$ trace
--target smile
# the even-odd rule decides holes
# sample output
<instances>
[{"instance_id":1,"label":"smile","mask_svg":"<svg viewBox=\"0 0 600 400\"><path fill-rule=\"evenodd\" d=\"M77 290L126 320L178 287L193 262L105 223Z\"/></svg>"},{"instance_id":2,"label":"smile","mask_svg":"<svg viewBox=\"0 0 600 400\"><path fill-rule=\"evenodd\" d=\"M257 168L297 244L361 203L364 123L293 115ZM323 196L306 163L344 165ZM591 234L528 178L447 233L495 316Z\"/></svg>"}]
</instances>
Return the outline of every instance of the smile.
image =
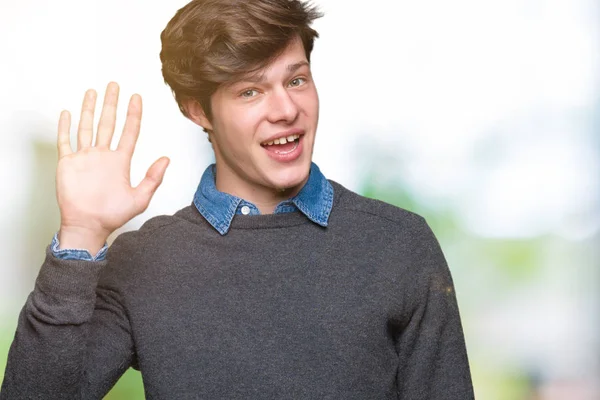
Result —
<instances>
[{"instance_id":1,"label":"smile","mask_svg":"<svg viewBox=\"0 0 600 400\"><path fill-rule=\"evenodd\" d=\"M275 154L282 155L286 155L291 153L295 151L299 145L301 134L293 134L288 136L284 136L265 142L261 143L261 146L270 152Z\"/></svg>"},{"instance_id":2,"label":"smile","mask_svg":"<svg viewBox=\"0 0 600 400\"><path fill-rule=\"evenodd\" d=\"M290 145L286 146L285 150L283 149L277 148L280 147L276 145L272 145L273 147L273 151L278 154L288 154L294 151L298 147L299 143L299 139L293 140L293 144L290 148Z\"/></svg>"},{"instance_id":3,"label":"smile","mask_svg":"<svg viewBox=\"0 0 600 400\"><path fill-rule=\"evenodd\" d=\"M262 146L283 145L289 142L293 142L298 140L300 136L300 135L296 134L285 137L277 138L271 141L261 143L261 147Z\"/></svg>"},{"instance_id":4,"label":"smile","mask_svg":"<svg viewBox=\"0 0 600 400\"><path fill-rule=\"evenodd\" d=\"M275 139L262 143L261 145L272 159L279 162L290 162L299 158L303 152L303 139L304 133L300 134L293 134L288 136Z\"/></svg>"}]
</instances>

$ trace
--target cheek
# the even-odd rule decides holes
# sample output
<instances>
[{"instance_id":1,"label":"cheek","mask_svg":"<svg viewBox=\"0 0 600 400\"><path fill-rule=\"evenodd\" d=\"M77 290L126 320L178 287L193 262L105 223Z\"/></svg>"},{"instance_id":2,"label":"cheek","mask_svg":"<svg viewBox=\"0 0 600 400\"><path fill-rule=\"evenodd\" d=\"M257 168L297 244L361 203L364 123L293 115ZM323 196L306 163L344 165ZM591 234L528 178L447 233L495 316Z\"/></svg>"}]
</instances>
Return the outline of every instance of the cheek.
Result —
<instances>
[{"instance_id":1,"label":"cheek","mask_svg":"<svg viewBox=\"0 0 600 400\"><path fill-rule=\"evenodd\" d=\"M315 89L307 92L298 97L297 101L301 108L309 118L315 118L318 116L319 106L319 101L318 96Z\"/></svg>"},{"instance_id":2,"label":"cheek","mask_svg":"<svg viewBox=\"0 0 600 400\"><path fill-rule=\"evenodd\" d=\"M228 147L237 153L247 152L255 138L257 130L257 126L260 121L260 112L256 108L241 108L231 107L227 110L222 110L220 122L218 126L222 135L226 142Z\"/></svg>"},{"instance_id":3,"label":"cheek","mask_svg":"<svg viewBox=\"0 0 600 400\"><path fill-rule=\"evenodd\" d=\"M223 107L220 111L218 117L219 117L219 121L218 125L221 131L224 132L226 137L230 140L234 139L239 135L239 131L242 130L244 124L243 120L244 116L243 110L240 110L232 106L227 107Z\"/></svg>"},{"instance_id":4,"label":"cheek","mask_svg":"<svg viewBox=\"0 0 600 400\"><path fill-rule=\"evenodd\" d=\"M315 117L318 117L319 113L319 103L318 98L317 98L313 105L313 110Z\"/></svg>"}]
</instances>

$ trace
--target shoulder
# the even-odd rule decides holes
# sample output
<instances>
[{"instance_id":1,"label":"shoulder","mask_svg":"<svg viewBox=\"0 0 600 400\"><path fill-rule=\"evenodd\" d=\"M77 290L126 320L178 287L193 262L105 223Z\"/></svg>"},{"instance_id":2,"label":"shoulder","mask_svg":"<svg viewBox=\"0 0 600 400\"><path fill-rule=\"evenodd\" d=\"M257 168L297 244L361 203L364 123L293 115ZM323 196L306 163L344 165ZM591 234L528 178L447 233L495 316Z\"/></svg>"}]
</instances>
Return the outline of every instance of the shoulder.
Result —
<instances>
[{"instance_id":1,"label":"shoulder","mask_svg":"<svg viewBox=\"0 0 600 400\"><path fill-rule=\"evenodd\" d=\"M182 238L187 237L193 231L203 230L202 226L203 222L202 218L191 204L170 215L160 215L154 216L145 221L140 228L120 233L108 248L107 257L107 263L101 274L101 284L119 286L136 281L139 277L140 271L147 271L146 265L156 258L157 253L163 252L167 248L175 248Z\"/></svg>"},{"instance_id":2,"label":"shoulder","mask_svg":"<svg viewBox=\"0 0 600 400\"><path fill-rule=\"evenodd\" d=\"M448 268L439 243L428 223L421 215L383 201L362 196L344 187L338 183L333 182L336 201L332 210L330 226L335 237L351 245L343 247L357 260L367 256L370 263L379 263L392 271L393 282L410 282L410 292L414 294L427 287L429 281L438 276L445 277L449 276ZM409 275L411 280L406 281Z\"/></svg>"},{"instance_id":3,"label":"shoulder","mask_svg":"<svg viewBox=\"0 0 600 400\"><path fill-rule=\"evenodd\" d=\"M347 220L362 224L371 225L377 225L387 229L398 230L418 230L423 232L429 230L427 223L423 217L416 213L380 200L366 197L350 190L338 183L330 180L334 190L336 201L334 205L335 215L341 220Z\"/></svg>"},{"instance_id":4,"label":"shoulder","mask_svg":"<svg viewBox=\"0 0 600 400\"><path fill-rule=\"evenodd\" d=\"M192 205L189 205L180 209L171 215L159 215L151 217L147 220L137 229L120 233L114 240L109 247L106 258L114 263L120 264L125 261L129 263L135 263L141 260L151 252L159 251L167 246L175 246L178 241L183 237L188 237L193 232L198 232L207 231L206 226L209 226L206 222Z\"/></svg>"}]
</instances>

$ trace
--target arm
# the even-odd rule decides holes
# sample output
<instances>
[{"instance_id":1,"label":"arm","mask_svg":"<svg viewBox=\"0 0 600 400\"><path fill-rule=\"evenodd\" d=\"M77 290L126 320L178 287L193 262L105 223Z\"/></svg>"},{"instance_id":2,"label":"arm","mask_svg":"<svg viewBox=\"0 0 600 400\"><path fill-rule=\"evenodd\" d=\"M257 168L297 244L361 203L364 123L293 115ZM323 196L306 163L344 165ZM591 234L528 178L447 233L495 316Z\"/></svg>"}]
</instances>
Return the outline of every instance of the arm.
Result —
<instances>
[{"instance_id":1,"label":"arm","mask_svg":"<svg viewBox=\"0 0 600 400\"><path fill-rule=\"evenodd\" d=\"M59 118L57 144L59 157L56 175L56 193L61 216L61 227L58 237L65 250L72 249L77 255L71 259L56 248L61 257L56 256L49 246L33 290L20 314L17 330L9 354L5 377L0 394L0 399L27 398L60 399L101 398L134 360L133 346L129 324L119 290L127 267L122 260L129 260L131 247L118 238L108 251L106 260L102 260L102 248L110 234L147 208L151 198L162 181L169 160L161 158L153 164L137 187L130 185L130 164L140 129L142 109L141 96L131 96L124 128L116 150L110 150L115 125L119 86L112 82L108 85L94 145L93 125L96 96L95 90L87 90L83 103L77 138L77 151L73 151L70 144L70 113L64 110ZM97 253L95 261L84 258Z\"/></svg>"},{"instance_id":2,"label":"arm","mask_svg":"<svg viewBox=\"0 0 600 400\"><path fill-rule=\"evenodd\" d=\"M117 239L110 249L107 261L65 260L56 258L52 253L49 245L46 249L46 258L41 268L34 288L20 314L16 334L9 353L5 376L0 395L1 399L30 398L41 398L98 399L105 395L134 360L134 348L128 320L121 303L116 281L120 278L107 271L115 271L122 267L112 268L110 263L118 259L117 250L122 247Z\"/></svg>"},{"instance_id":3,"label":"arm","mask_svg":"<svg viewBox=\"0 0 600 400\"><path fill-rule=\"evenodd\" d=\"M409 321L400 334L397 343L397 350L399 354L399 363L397 376L399 395L399 399L421 400L463 400L474 399L473 391L463 332L452 279L446 262L437 240L424 221L423 226L418 228L418 234L415 239L419 241L415 256L415 265L419 265L414 281L414 289L410 295L412 311Z\"/></svg>"},{"instance_id":4,"label":"arm","mask_svg":"<svg viewBox=\"0 0 600 400\"><path fill-rule=\"evenodd\" d=\"M52 253L56 258L65 259L77 260L96 261L103 261L106 257L106 253L108 249L108 245L106 241L94 257L88 250L79 248L64 248L61 244L58 237L59 232L56 232L51 242L50 247Z\"/></svg>"}]
</instances>

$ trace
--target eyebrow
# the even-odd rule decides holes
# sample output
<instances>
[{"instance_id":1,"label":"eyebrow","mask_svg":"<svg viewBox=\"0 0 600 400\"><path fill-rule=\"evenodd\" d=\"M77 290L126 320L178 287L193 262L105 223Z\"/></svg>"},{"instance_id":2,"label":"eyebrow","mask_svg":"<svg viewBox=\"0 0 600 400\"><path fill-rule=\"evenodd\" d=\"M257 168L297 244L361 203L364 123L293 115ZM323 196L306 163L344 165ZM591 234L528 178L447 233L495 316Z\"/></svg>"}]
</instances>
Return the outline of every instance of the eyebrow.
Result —
<instances>
[{"instance_id":1,"label":"eyebrow","mask_svg":"<svg viewBox=\"0 0 600 400\"><path fill-rule=\"evenodd\" d=\"M265 78L264 74L254 74L244 77L235 83L244 82L260 83L264 82ZM293 64L289 64L286 68L287 72L292 73L294 72L303 66L309 66L310 64L306 61L301 61Z\"/></svg>"},{"instance_id":2,"label":"eyebrow","mask_svg":"<svg viewBox=\"0 0 600 400\"><path fill-rule=\"evenodd\" d=\"M297 63L288 65L287 69L289 73L290 72L294 72L298 69L305 65L309 65L310 64L306 61L302 61Z\"/></svg>"}]
</instances>

